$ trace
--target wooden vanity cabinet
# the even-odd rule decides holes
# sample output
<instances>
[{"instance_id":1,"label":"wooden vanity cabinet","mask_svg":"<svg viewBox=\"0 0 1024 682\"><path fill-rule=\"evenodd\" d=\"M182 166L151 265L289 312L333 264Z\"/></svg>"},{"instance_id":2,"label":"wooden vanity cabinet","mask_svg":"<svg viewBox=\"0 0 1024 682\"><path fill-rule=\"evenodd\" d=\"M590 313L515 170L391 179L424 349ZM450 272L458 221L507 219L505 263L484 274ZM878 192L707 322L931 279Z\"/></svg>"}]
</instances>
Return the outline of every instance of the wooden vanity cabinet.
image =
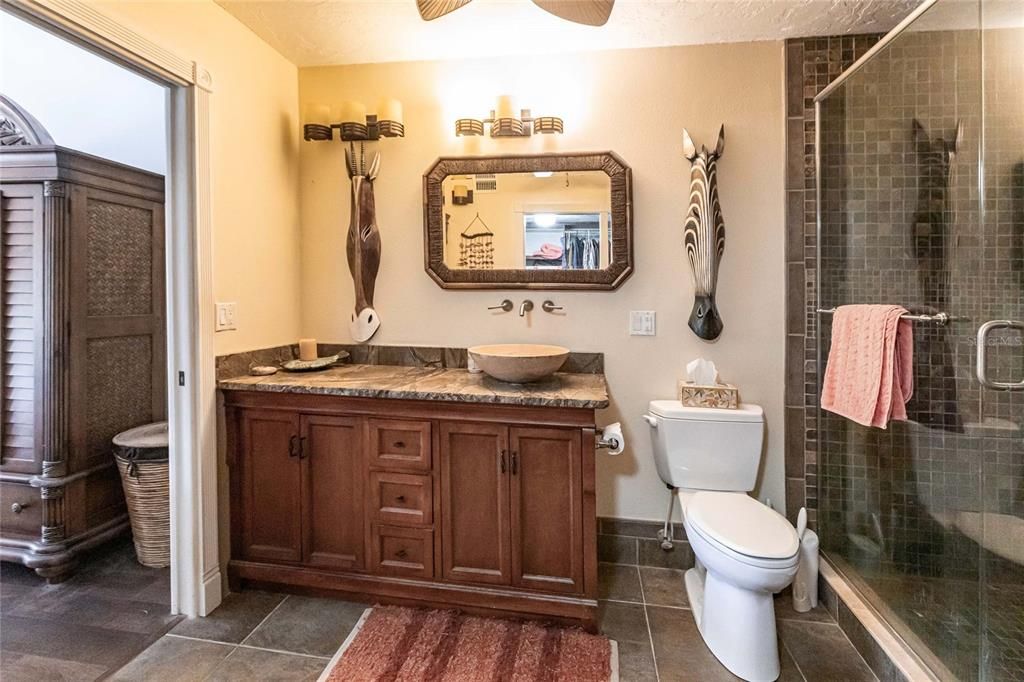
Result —
<instances>
[{"instance_id":1,"label":"wooden vanity cabinet","mask_svg":"<svg viewBox=\"0 0 1024 682\"><path fill-rule=\"evenodd\" d=\"M593 410L427 402L225 390L232 506L232 559L228 568L233 584L252 582L352 595L371 601L388 601L532 615L595 624L597 587Z\"/></svg>"},{"instance_id":2,"label":"wooden vanity cabinet","mask_svg":"<svg viewBox=\"0 0 1024 682\"><path fill-rule=\"evenodd\" d=\"M235 459L236 473L232 491L238 498L236 521L238 555L252 561L285 562L340 569L362 569L364 564L362 423L356 418L302 414L282 410L246 409L238 415L238 448L245 456Z\"/></svg>"},{"instance_id":3,"label":"wooden vanity cabinet","mask_svg":"<svg viewBox=\"0 0 1024 682\"><path fill-rule=\"evenodd\" d=\"M583 594L581 438L580 430L536 427L508 427L496 424L445 422L441 424L441 485L443 505L442 537L445 580L460 582L497 584L576 594Z\"/></svg>"},{"instance_id":4,"label":"wooden vanity cabinet","mask_svg":"<svg viewBox=\"0 0 1024 682\"><path fill-rule=\"evenodd\" d=\"M304 521L302 511L302 463L294 454L300 419L299 414L269 410L247 410L239 415L238 448L245 456L236 459L236 492L239 498L238 510L245 510L237 518L238 555L250 560L276 562L297 562L301 560Z\"/></svg>"}]
</instances>

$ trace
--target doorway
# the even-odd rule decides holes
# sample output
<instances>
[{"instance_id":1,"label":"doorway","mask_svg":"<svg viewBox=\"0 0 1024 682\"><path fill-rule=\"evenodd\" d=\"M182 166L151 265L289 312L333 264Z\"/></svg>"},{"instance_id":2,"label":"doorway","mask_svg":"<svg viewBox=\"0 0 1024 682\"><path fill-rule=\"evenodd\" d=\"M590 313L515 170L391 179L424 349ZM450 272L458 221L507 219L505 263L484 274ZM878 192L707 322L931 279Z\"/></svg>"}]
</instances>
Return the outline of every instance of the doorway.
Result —
<instances>
[{"instance_id":1,"label":"doorway","mask_svg":"<svg viewBox=\"0 0 1024 682\"><path fill-rule=\"evenodd\" d=\"M212 315L199 314L213 309L209 111L213 80L207 69L156 44L84 3L54 3L43 0L3 0L2 9L87 51L111 61L166 89L166 244L167 414L169 426L171 555L170 578L170 613L192 616L205 615L217 607L222 595L217 542L215 384Z\"/></svg>"}]
</instances>

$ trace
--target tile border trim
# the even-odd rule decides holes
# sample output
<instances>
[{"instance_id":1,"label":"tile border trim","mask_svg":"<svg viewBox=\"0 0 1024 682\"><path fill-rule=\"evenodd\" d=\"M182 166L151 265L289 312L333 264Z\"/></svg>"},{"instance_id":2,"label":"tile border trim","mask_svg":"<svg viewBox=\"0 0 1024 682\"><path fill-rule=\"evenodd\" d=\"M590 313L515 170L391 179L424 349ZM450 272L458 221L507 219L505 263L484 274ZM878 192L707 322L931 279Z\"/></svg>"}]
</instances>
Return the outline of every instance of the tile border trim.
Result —
<instances>
[{"instance_id":1,"label":"tile border trim","mask_svg":"<svg viewBox=\"0 0 1024 682\"><path fill-rule=\"evenodd\" d=\"M822 556L820 564L819 582L824 600L831 614L844 633L875 673L882 680L894 679L907 680L928 680L938 682L941 678L928 668L924 663L878 614L870 608L853 587L839 574L826 557ZM848 611L871 640L878 651L865 651L863 646L858 645L858 638L853 636L840 616L841 609ZM882 654L891 666L889 670L877 670L877 658L874 654Z\"/></svg>"}]
</instances>

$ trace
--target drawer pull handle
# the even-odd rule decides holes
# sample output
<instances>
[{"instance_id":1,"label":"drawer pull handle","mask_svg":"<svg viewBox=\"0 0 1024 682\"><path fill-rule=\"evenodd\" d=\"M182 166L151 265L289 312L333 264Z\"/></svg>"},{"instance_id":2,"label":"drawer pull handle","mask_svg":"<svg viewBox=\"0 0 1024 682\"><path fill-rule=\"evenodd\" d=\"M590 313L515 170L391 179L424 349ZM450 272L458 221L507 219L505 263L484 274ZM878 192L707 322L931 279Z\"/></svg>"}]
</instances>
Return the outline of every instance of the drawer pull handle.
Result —
<instances>
[{"instance_id":1,"label":"drawer pull handle","mask_svg":"<svg viewBox=\"0 0 1024 682\"><path fill-rule=\"evenodd\" d=\"M395 554L396 557L400 558L404 558L408 555L405 549L399 549Z\"/></svg>"},{"instance_id":2,"label":"drawer pull handle","mask_svg":"<svg viewBox=\"0 0 1024 682\"><path fill-rule=\"evenodd\" d=\"M393 444L395 448L401 449L405 447L405 445L404 441L397 441Z\"/></svg>"},{"instance_id":3,"label":"drawer pull handle","mask_svg":"<svg viewBox=\"0 0 1024 682\"><path fill-rule=\"evenodd\" d=\"M15 514L19 514L25 509L32 505L29 503L13 503L11 506L11 511Z\"/></svg>"},{"instance_id":4,"label":"drawer pull handle","mask_svg":"<svg viewBox=\"0 0 1024 682\"><path fill-rule=\"evenodd\" d=\"M395 498L397 502L404 503L406 499L404 495L399 495Z\"/></svg>"}]
</instances>

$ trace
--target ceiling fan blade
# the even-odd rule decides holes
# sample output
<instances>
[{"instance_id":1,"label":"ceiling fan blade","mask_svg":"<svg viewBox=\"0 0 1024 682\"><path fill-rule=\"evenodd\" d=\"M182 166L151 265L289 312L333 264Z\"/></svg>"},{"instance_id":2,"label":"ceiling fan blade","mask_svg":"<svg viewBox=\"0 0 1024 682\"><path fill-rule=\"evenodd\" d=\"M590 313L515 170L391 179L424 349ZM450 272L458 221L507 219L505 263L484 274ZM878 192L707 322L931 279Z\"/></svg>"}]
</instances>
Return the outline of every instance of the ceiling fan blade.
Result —
<instances>
[{"instance_id":1,"label":"ceiling fan blade","mask_svg":"<svg viewBox=\"0 0 1024 682\"><path fill-rule=\"evenodd\" d=\"M471 0L416 0L419 12L423 20L428 21L438 18L456 10L471 2Z\"/></svg>"},{"instance_id":2,"label":"ceiling fan blade","mask_svg":"<svg viewBox=\"0 0 1024 682\"><path fill-rule=\"evenodd\" d=\"M568 21L593 26L601 26L608 22L615 0L533 0L534 4L548 12Z\"/></svg>"}]
</instances>

